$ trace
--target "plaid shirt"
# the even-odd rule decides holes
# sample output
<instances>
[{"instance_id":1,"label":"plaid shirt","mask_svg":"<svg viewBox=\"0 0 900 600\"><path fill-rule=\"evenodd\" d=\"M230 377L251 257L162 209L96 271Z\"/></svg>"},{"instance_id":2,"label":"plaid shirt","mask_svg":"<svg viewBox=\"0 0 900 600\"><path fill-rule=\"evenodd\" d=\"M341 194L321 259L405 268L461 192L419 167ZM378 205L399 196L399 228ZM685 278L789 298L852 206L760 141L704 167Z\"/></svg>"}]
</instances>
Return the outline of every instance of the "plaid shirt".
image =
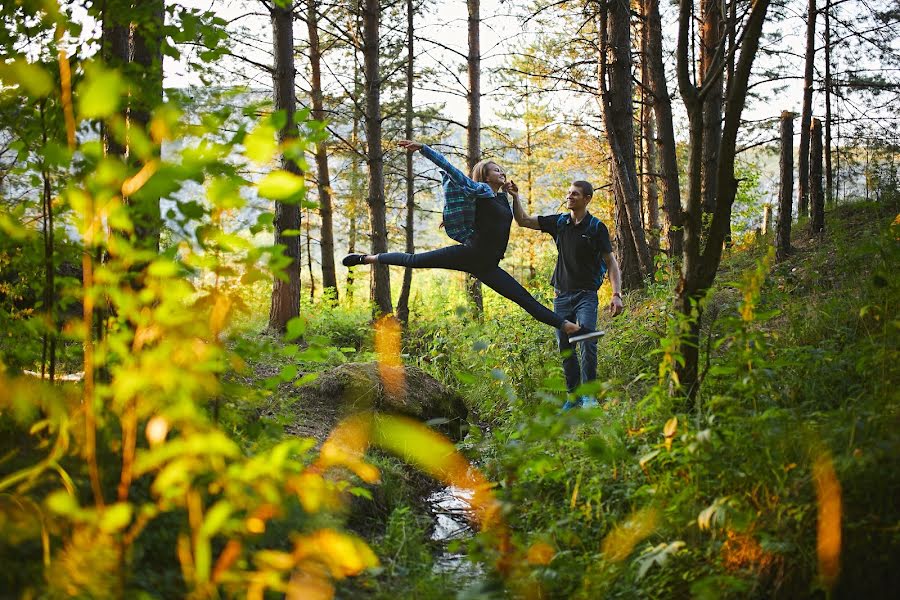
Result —
<instances>
[{"instance_id":1,"label":"plaid shirt","mask_svg":"<svg viewBox=\"0 0 900 600\"><path fill-rule=\"evenodd\" d=\"M496 195L488 184L475 182L449 163L443 155L425 144L421 149L421 153L438 167L442 176L442 186L444 190L445 202L443 210L443 225L448 236L457 242L464 243L474 235L475 231L476 198L492 198Z\"/></svg>"}]
</instances>

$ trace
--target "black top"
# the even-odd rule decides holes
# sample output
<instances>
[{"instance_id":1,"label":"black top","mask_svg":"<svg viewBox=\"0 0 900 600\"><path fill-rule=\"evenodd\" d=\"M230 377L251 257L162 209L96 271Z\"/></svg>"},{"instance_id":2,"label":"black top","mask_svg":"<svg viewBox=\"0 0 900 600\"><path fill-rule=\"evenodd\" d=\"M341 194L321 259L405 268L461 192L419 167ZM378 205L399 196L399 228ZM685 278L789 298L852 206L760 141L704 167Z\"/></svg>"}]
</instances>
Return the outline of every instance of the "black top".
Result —
<instances>
[{"instance_id":1,"label":"black top","mask_svg":"<svg viewBox=\"0 0 900 600\"><path fill-rule=\"evenodd\" d=\"M476 205L475 234L466 244L478 250L486 262L498 263L503 257L507 248L513 216L506 193L501 192L493 198L477 198Z\"/></svg>"},{"instance_id":2,"label":"black top","mask_svg":"<svg viewBox=\"0 0 900 600\"><path fill-rule=\"evenodd\" d=\"M569 215L552 214L538 217L540 229L553 237L558 249L558 257L551 282L555 289L563 292L581 290L597 291L602 283L606 267L601 255L613 252L608 230L602 220L592 236L590 230L591 214L587 213L577 226ZM560 227L560 220L564 221Z\"/></svg>"}]
</instances>

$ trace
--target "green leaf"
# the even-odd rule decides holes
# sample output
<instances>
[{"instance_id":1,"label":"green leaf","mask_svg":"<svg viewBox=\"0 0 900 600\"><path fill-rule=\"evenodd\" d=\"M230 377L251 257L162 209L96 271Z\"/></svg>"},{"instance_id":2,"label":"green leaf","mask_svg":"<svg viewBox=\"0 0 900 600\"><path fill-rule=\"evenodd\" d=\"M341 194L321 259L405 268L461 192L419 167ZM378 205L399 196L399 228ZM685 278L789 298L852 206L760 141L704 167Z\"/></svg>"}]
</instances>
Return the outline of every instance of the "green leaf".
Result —
<instances>
[{"instance_id":1,"label":"green leaf","mask_svg":"<svg viewBox=\"0 0 900 600\"><path fill-rule=\"evenodd\" d=\"M132 515L132 507L129 503L119 502L106 508L102 513L99 524L101 530L107 533L114 533L119 531L125 527L130 523Z\"/></svg>"},{"instance_id":2,"label":"green leaf","mask_svg":"<svg viewBox=\"0 0 900 600\"><path fill-rule=\"evenodd\" d=\"M59 490L47 497L46 502L47 506L54 512L60 515L70 517L76 515L80 510L77 500L73 495L63 490Z\"/></svg>"},{"instance_id":3,"label":"green leaf","mask_svg":"<svg viewBox=\"0 0 900 600\"><path fill-rule=\"evenodd\" d=\"M280 370L279 377L284 381L290 381L294 379L298 373L298 369L296 365L286 365Z\"/></svg>"},{"instance_id":4,"label":"green leaf","mask_svg":"<svg viewBox=\"0 0 900 600\"><path fill-rule=\"evenodd\" d=\"M268 173L258 184L258 192L261 197L281 201L298 201L305 188L305 183L302 177L283 170L278 170Z\"/></svg>"},{"instance_id":5,"label":"green leaf","mask_svg":"<svg viewBox=\"0 0 900 600\"><path fill-rule=\"evenodd\" d=\"M148 267L147 271L150 276L161 278L168 278L176 276L179 271L179 266L173 261L163 259L159 259L152 262Z\"/></svg>"},{"instance_id":6,"label":"green leaf","mask_svg":"<svg viewBox=\"0 0 900 600\"><path fill-rule=\"evenodd\" d=\"M306 330L306 320L300 317L294 317L288 321L284 338L288 341L296 339L302 336Z\"/></svg>"},{"instance_id":7,"label":"green leaf","mask_svg":"<svg viewBox=\"0 0 900 600\"><path fill-rule=\"evenodd\" d=\"M79 112L80 116L85 119L100 119L108 117L118 110L124 90L124 81L117 71L106 69L96 63L89 63L85 66L86 76L78 90Z\"/></svg>"},{"instance_id":8,"label":"green leaf","mask_svg":"<svg viewBox=\"0 0 900 600\"><path fill-rule=\"evenodd\" d=\"M211 567L211 546L209 537L199 533L196 537L195 548L195 575L198 583L205 583L209 580Z\"/></svg>"},{"instance_id":9,"label":"green leaf","mask_svg":"<svg viewBox=\"0 0 900 600\"><path fill-rule=\"evenodd\" d=\"M294 387L301 387L316 380L320 373L306 373L301 377L294 382Z\"/></svg>"},{"instance_id":10,"label":"green leaf","mask_svg":"<svg viewBox=\"0 0 900 600\"><path fill-rule=\"evenodd\" d=\"M10 63L0 64L0 81L8 85L18 85L29 95L35 98L41 98L50 94L54 86L53 80L49 73L43 68L22 58L18 58Z\"/></svg>"},{"instance_id":11,"label":"green leaf","mask_svg":"<svg viewBox=\"0 0 900 600\"><path fill-rule=\"evenodd\" d=\"M214 505L207 512L200 530L200 534L210 537L214 536L223 526L231 514L233 510L231 503L225 500L221 500Z\"/></svg>"}]
</instances>

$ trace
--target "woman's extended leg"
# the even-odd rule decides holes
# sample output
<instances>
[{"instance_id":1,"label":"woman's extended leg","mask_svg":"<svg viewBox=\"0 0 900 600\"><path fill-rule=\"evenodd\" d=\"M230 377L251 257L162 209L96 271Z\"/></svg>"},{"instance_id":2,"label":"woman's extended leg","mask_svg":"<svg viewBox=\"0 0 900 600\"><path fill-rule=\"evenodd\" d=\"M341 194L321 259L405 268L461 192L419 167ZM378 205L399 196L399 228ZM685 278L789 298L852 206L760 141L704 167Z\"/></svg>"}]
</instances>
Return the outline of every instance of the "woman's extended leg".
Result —
<instances>
[{"instance_id":1,"label":"woman's extended leg","mask_svg":"<svg viewBox=\"0 0 900 600\"><path fill-rule=\"evenodd\" d=\"M470 248L463 245L456 245L420 253L405 253L399 252L383 253L376 255L368 255L352 254L345 257L343 264L348 267L363 264L372 264L376 262L383 264L413 268L431 268L455 270L471 272L477 265L477 254Z\"/></svg>"},{"instance_id":2,"label":"woman's extended leg","mask_svg":"<svg viewBox=\"0 0 900 600\"><path fill-rule=\"evenodd\" d=\"M487 271L475 273L476 277L489 287L506 298L513 301L529 313L532 317L541 322L556 328L562 328L566 322L564 318L558 315L540 303L522 286L510 275L498 266Z\"/></svg>"}]
</instances>

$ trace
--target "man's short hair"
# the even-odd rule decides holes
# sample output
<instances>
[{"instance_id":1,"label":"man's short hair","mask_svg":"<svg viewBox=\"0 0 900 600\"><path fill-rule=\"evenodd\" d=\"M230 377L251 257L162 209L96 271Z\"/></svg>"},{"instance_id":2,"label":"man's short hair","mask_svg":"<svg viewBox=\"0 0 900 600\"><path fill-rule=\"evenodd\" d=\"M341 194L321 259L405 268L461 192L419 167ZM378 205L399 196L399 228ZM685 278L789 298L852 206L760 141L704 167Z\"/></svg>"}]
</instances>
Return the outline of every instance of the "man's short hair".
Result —
<instances>
[{"instance_id":1,"label":"man's short hair","mask_svg":"<svg viewBox=\"0 0 900 600\"><path fill-rule=\"evenodd\" d=\"M580 180L578 181L574 181L571 185L578 187L581 191L584 196L589 197L593 197L593 186L589 182Z\"/></svg>"}]
</instances>

